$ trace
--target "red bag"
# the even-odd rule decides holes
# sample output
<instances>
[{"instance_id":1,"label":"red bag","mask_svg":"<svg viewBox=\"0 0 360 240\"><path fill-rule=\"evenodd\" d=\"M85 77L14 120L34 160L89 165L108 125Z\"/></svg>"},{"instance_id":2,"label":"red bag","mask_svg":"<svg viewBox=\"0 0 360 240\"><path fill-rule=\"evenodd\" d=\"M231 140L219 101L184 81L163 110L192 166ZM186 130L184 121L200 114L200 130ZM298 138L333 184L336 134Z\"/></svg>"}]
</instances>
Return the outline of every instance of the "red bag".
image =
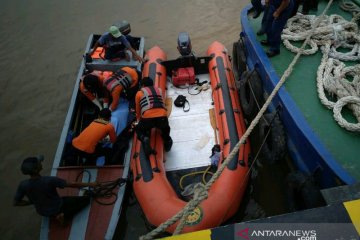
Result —
<instances>
[{"instance_id":1,"label":"red bag","mask_svg":"<svg viewBox=\"0 0 360 240\"><path fill-rule=\"evenodd\" d=\"M178 68L178 69L173 71L172 74L172 81L174 86L179 86L189 84L195 84L195 75L194 68L192 67L188 67L186 68Z\"/></svg>"}]
</instances>

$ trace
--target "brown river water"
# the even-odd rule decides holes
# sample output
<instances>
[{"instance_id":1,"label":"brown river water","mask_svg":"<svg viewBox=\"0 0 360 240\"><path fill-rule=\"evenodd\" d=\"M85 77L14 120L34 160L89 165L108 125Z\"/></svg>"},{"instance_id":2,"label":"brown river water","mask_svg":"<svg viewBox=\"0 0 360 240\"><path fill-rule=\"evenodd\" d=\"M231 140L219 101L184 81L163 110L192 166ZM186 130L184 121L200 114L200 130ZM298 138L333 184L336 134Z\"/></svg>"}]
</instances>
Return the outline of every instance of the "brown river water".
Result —
<instances>
[{"instance_id":1,"label":"brown river water","mask_svg":"<svg viewBox=\"0 0 360 240\"><path fill-rule=\"evenodd\" d=\"M124 1L105 0L101 1L87 0L69 1L39 0L35 1L15 0L1 0L0 17L0 65L1 73L0 104L1 118L0 130L1 134L0 145L1 160L0 165L1 210L0 217L0 239L38 239L41 220L32 206L24 207L12 207L13 197L19 181L26 178L20 171L20 164L25 157L44 153L45 157L43 175L49 174L69 104L77 73L88 37L92 33L104 33L113 22L125 19L130 22L133 36L145 36L145 50L155 45L162 47L167 53L169 58L177 57L176 42L178 33L183 30L190 33L193 49L198 56L204 54L209 44L216 40L222 42L231 53L232 43L238 39L240 28L240 10L251 1L239 0L158 0L144 1L140 0Z\"/></svg>"}]
</instances>

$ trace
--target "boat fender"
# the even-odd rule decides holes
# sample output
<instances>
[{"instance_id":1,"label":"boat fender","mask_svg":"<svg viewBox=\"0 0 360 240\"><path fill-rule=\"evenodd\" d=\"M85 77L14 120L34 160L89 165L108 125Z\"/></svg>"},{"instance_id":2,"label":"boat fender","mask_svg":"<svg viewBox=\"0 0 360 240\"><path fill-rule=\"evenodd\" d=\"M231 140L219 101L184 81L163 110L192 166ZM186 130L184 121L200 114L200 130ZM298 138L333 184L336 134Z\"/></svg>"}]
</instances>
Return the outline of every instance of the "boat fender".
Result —
<instances>
[{"instance_id":1,"label":"boat fender","mask_svg":"<svg viewBox=\"0 0 360 240\"><path fill-rule=\"evenodd\" d=\"M239 92L240 102L244 115L247 121L251 122L259 111L259 107L263 104L263 97L262 82L260 77L255 69L251 71L246 71L241 75Z\"/></svg>"},{"instance_id":2,"label":"boat fender","mask_svg":"<svg viewBox=\"0 0 360 240\"><path fill-rule=\"evenodd\" d=\"M280 160L284 157L286 149L286 141L284 128L282 123L276 111L272 113L268 113L263 116L260 121L258 127L258 139L261 141L265 141L260 151L260 153L264 163L273 164ZM270 131L268 135L266 134Z\"/></svg>"},{"instance_id":3,"label":"boat fender","mask_svg":"<svg viewBox=\"0 0 360 240\"><path fill-rule=\"evenodd\" d=\"M233 43L233 68L235 74L235 78L237 81L242 74L242 73L247 70L246 58L245 45L242 37L240 37L240 39L236 42Z\"/></svg>"},{"instance_id":4,"label":"boat fender","mask_svg":"<svg viewBox=\"0 0 360 240\"><path fill-rule=\"evenodd\" d=\"M182 95L178 95L174 102L174 105L177 107L182 107L184 112L188 112L190 109L190 105L187 99L186 100L186 96ZM185 107L186 103L187 103L189 107L187 108L189 109L185 109Z\"/></svg>"},{"instance_id":5,"label":"boat fender","mask_svg":"<svg viewBox=\"0 0 360 240\"><path fill-rule=\"evenodd\" d=\"M299 171L288 174L287 179L287 198L289 210L294 211L301 210L323 206L326 204L321 194L320 188L313 177Z\"/></svg>"}]
</instances>

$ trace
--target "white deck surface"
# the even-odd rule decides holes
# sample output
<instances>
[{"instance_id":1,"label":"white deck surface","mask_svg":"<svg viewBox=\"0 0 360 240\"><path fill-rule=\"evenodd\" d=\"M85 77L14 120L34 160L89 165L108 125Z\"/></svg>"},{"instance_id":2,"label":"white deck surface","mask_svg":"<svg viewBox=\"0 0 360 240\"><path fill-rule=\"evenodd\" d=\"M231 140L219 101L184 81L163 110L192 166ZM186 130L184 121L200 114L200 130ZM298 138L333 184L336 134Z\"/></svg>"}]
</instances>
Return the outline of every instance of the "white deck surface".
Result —
<instances>
[{"instance_id":1,"label":"white deck surface","mask_svg":"<svg viewBox=\"0 0 360 240\"><path fill-rule=\"evenodd\" d=\"M171 83L167 83L167 97L172 97L172 110L169 119L171 130L170 134L173 140L173 145L171 151L165 154L165 167L167 171L184 169L210 165L210 160L211 150L215 143L214 129L211 126L209 114L209 109L214 108L211 104L211 88L196 95L190 95L187 88L185 89L176 88ZM184 113L183 109L175 106L174 101L178 95L185 95L190 104L190 111ZM207 80L210 85L210 79L208 74L204 74L202 75L196 75L200 82ZM191 85L189 90L192 94L199 92L195 89L196 85ZM185 109L188 109L188 104L186 104Z\"/></svg>"}]
</instances>

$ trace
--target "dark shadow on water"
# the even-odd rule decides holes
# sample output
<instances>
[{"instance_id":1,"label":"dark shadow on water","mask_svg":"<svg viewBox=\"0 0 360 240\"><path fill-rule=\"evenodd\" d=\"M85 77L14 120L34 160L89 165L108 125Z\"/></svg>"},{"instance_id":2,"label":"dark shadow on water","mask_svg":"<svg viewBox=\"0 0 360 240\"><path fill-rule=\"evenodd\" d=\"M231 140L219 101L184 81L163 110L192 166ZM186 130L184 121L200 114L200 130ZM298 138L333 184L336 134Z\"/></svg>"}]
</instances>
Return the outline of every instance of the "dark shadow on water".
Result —
<instances>
[{"instance_id":1,"label":"dark shadow on water","mask_svg":"<svg viewBox=\"0 0 360 240\"><path fill-rule=\"evenodd\" d=\"M150 225L146 219L142 210L133 192L131 183L127 186L126 194L124 200L123 210L113 239L126 240L133 240L138 239L149 232L155 228ZM165 233L158 236L159 238L163 237L170 236L169 234Z\"/></svg>"}]
</instances>

